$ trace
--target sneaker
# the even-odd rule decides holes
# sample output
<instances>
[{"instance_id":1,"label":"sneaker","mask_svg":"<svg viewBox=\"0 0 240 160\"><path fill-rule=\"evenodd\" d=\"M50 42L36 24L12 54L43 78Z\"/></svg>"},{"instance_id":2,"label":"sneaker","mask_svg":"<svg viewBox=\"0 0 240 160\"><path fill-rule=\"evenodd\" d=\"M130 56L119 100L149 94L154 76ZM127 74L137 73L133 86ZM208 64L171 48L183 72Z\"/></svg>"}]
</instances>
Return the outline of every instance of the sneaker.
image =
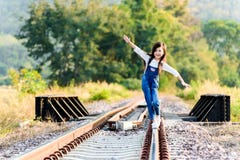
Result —
<instances>
[{"instance_id":1,"label":"sneaker","mask_svg":"<svg viewBox=\"0 0 240 160\"><path fill-rule=\"evenodd\" d=\"M152 129L155 129L159 127L158 123L154 122L152 124Z\"/></svg>"},{"instance_id":2,"label":"sneaker","mask_svg":"<svg viewBox=\"0 0 240 160\"><path fill-rule=\"evenodd\" d=\"M161 119L158 119L157 121L158 127L161 123Z\"/></svg>"}]
</instances>

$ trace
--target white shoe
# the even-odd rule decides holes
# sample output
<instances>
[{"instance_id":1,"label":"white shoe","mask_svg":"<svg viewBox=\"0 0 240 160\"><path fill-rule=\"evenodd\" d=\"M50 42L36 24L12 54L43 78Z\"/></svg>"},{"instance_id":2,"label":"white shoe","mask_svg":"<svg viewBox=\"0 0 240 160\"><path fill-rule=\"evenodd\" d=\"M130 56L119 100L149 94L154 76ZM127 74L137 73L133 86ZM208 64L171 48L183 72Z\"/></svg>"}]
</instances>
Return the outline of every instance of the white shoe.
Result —
<instances>
[{"instance_id":1,"label":"white shoe","mask_svg":"<svg viewBox=\"0 0 240 160\"><path fill-rule=\"evenodd\" d=\"M159 124L155 122L153 122L152 125L152 129L155 129L159 127Z\"/></svg>"},{"instance_id":2,"label":"white shoe","mask_svg":"<svg viewBox=\"0 0 240 160\"><path fill-rule=\"evenodd\" d=\"M161 119L158 119L157 121L158 127L160 125L161 121Z\"/></svg>"}]
</instances>

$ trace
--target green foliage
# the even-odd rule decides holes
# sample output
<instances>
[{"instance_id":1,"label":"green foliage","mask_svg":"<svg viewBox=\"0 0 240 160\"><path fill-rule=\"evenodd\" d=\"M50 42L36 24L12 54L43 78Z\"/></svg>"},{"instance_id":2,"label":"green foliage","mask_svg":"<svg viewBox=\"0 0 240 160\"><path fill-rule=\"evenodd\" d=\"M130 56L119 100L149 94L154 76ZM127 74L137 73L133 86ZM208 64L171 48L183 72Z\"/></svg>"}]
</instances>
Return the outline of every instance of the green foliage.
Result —
<instances>
[{"instance_id":1,"label":"green foliage","mask_svg":"<svg viewBox=\"0 0 240 160\"><path fill-rule=\"evenodd\" d=\"M47 85L45 81L43 80L42 79L41 75L35 70L21 69L20 73L12 69L10 70L9 71L9 76L11 80L13 86L23 93L27 93L34 94L38 92L38 93L45 90L47 87Z\"/></svg>"},{"instance_id":2,"label":"green foliage","mask_svg":"<svg viewBox=\"0 0 240 160\"><path fill-rule=\"evenodd\" d=\"M124 25L131 19L124 11L120 10L114 5L108 6L96 1L90 1L87 3L80 1L73 1L67 5L63 2L57 0L52 6L46 2L42 2L36 5L33 5L30 12L30 17L22 28L18 38L26 40L24 44L28 49L30 56L41 62L38 67L41 69L42 64L50 62L50 68L52 72L49 78L52 82L56 80L61 85L66 85L74 78L76 83L90 81L104 80L111 81L117 81L128 74L122 70L127 70L127 64L120 62L123 61L129 61L130 55L128 57L124 51L127 46L123 47L123 43L119 43L119 38L122 39L123 32L130 29L128 25ZM105 73L112 76L110 77L105 75ZM113 75L109 74L111 73L116 73Z\"/></svg>"},{"instance_id":3,"label":"green foliage","mask_svg":"<svg viewBox=\"0 0 240 160\"><path fill-rule=\"evenodd\" d=\"M174 0L161 2L149 0L137 1L138 0L129 1L125 0L120 3L103 3L103 1L77 1L71 0L67 2L58 0L53 3L42 2L33 4L30 9L30 16L25 22L18 36L30 53L31 57L40 62L36 69L41 71L44 65L48 63L51 73L49 77L51 85L56 80L60 86L68 86L73 79L75 84L90 81L101 81L121 83L128 88L135 88L138 83L132 79L140 77L143 71L143 62L131 49L122 39L123 34L129 35L134 42L141 48L149 53L153 44L157 41L162 41L167 44L168 52L168 61L170 65L176 68L187 82L193 81L202 81L205 79L218 79L217 73L210 69L217 63L213 63L214 55L209 61L199 52L209 53L203 48L196 48L197 42L201 40L201 32L199 23L196 23L187 10L187 1ZM167 78L163 78L159 89L162 89L170 83ZM128 80L133 81L134 85L130 86ZM200 42L205 45L207 42Z\"/></svg>"},{"instance_id":4,"label":"green foliage","mask_svg":"<svg viewBox=\"0 0 240 160\"><path fill-rule=\"evenodd\" d=\"M169 77L163 74L160 76L159 85L159 90L165 90L169 87L170 83L169 81Z\"/></svg>"},{"instance_id":5,"label":"green foliage","mask_svg":"<svg viewBox=\"0 0 240 160\"><path fill-rule=\"evenodd\" d=\"M167 44L168 52L167 62L177 69L186 81L202 81L206 79L215 80L219 80L221 84L231 86L239 86L240 69L239 64L240 54L238 42L239 42L239 23L232 21L211 21L204 24L202 29L205 37L203 37L200 28L200 23L195 19L190 14L187 7L194 8L199 17L207 15L207 19L213 15L220 19L239 19L237 7L239 2L234 1L218 3L207 0L203 2L193 0L189 1L185 0L165 0L161 1L143 0L103 1L99 0L93 1L79 1L71 0L67 1L57 0L47 0L35 2L31 0L25 2L13 0L13 3L1 2L3 16L0 16L0 19L5 22L0 28L3 33L16 33L21 22L17 20L10 12L9 8L14 8L20 16L26 17L19 34L18 37L30 53L30 57L27 57L27 51L13 36L5 35L0 35L0 55L2 59L0 63L0 84L9 84L9 79L7 79L7 70L11 67L15 69L32 68L28 66L34 66L45 78L48 74L48 80L52 85L55 81L62 86L75 85L82 82L93 81L122 82L127 79L133 79L141 76L143 69L143 61L122 41L122 34L128 34L134 42L146 52L150 52L152 44L158 41L162 41ZM160 89L166 88L170 83L170 76L161 79ZM204 39L206 37L209 47L218 53L219 57L209 50ZM222 59L226 54L230 59L226 65ZM38 66L35 67L31 58L37 60ZM225 9L224 12L218 12L222 5ZM31 2L33 4L27 9L26 9ZM74 84L70 83L73 79ZM211 15L208 13L211 9ZM14 21L14 25L10 24ZM206 6L206 3L211 5ZM214 6L214 8L207 9Z\"/></svg>"},{"instance_id":6,"label":"green foliage","mask_svg":"<svg viewBox=\"0 0 240 160\"><path fill-rule=\"evenodd\" d=\"M235 105L232 105L230 109L231 111L231 121L235 122L239 122L240 120L240 103L239 103Z\"/></svg>"},{"instance_id":7,"label":"green foliage","mask_svg":"<svg viewBox=\"0 0 240 160\"><path fill-rule=\"evenodd\" d=\"M204 24L203 29L204 36L205 36L209 45L212 49L216 50L218 54L222 56L227 55L231 58L235 59L236 57L237 59L237 53L240 52L239 39L240 41L240 24L236 22L232 21L226 21L214 20Z\"/></svg>"},{"instance_id":8,"label":"green foliage","mask_svg":"<svg viewBox=\"0 0 240 160\"><path fill-rule=\"evenodd\" d=\"M197 82L193 81L191 81L191 87L184 90L177 91L179 92L176 94L177 96L186 100L195 100L197 98L198 92L198 88L199 84Z\"/></svg>"},{"instance_id":9,"label":"green foliage","mask_svg":"<svg viewBox=\"0 0 240 160\"><path fill-rule=\"evenodd\" d=\"M132 78L127 78L129 79L125 79L120 82L120 84L127 88L127 89L132 90L140 90L141 88L141 80L140 79Z\"/></svg>"},{"instance_id":10,"label":"green foliage","mask_svg":"<svg viewBox=\"0 0 240 160\"><path fill-rule=\"evenodd\" d=\"M94 92L93 94L92 92L92 95L90 99L90 100L94 101L99 100L104 100L109 99L110 95L110 94L109 90L103 89L104 90L99 90Z\"/></svg>"},{"instance_id":11,"label":"green foliage","mask_svg":"<svg viewBox=\"0 0 240 160\"><path fill-rule=\"evenodd\" d=\"M215 50L218 54L217 63L218 61L220 83L224 85L226 85L230 87L239 87L240 85L240 81L239 79L240 75L238 71L238 69L240 58L239 59L240 48L239 44L240 38L240 24L236 22L231 21L215 20L216 21L211 21L203 25L203 32L211 49Z\"/></svg>"},{"instance_id":12,"label":"green foliage","mask_svg":"<svg viewBox=\"0 0 240 160\"><path fill-rule=\"evenodd\" d=\"M129 95L130 91L128 90L123 86L117 83L113 83L99 82L88 82L83 84L82 84L78 90L80 92L79 96L80 94L81 99L87 102L95 100L101 100L114 101L122 99L131 96Z\"/></svg>"},{"instance_id":13,"label":"green foliage","mask_svg":"<svg viewBox=\"0 0 240 160\"><path fill-rule=\"evenodd\" d=\"M159 7L155 2L147 0L144 1L124 1L124 4L131 8L131 12L130 13L133 20L136 25L133 34L137 45L141 47L144 51L150 52L151 48L150 49L151 45L157 41L162 41L167 44L168 54L167 58L172 66L176 67L186 81L189 82L192 80L198 81L202 81L207 78L213 79L218 77L211 76L215 74L208 74L208 70L212 67L208 64L203 62L202 58L195 53L202 52L198 50L194 50L193 44L191 41L193 36L196 32L200 32L200 28L196 27L195 28L196 24L192 23L190 18L191 16L187 13L186 8L187 3L183 3L177 0L171 1L163 1L163 7ZM160 83L160 89L167 85L167 79L162 79ZM142 70L138 70L137 73L139 76L142 72ZM133 64L141 65L142 62L136 62Z\"/></svg>"},{"instance_id":14,"label":"green foliage","mask_svg":"<svg viewBox=\"0 0 240 160\"><path fill-rule=\"evenodd\" d=\"M219 72L220 72L219 74L220 84L229 86L230 87L240 87L240 81L239 77L240 75L236 72L230 69L234 69L232 67L228 66L224 67L222 67Z\"/></svg>"},{"instance_id":15,"label":"green foliage","mask_svg":"<svg viewBox=\"0 0 240 160\"><path fill-rule=\"evenodd\" d=\"M20 77L19 73L15 70L13 69L9 69L8 74L10 78L11 82L11 84L16 88L18 88L19 80L20 82Z\"/></svg>"},{"instance_id":16,"label":"green foliage","mask_svg":"<svg viewBox=\"0 0 240 160\"><path fill-rule=\"evenodd\" d=\"M181 2L178 0L164 0L164 9L169 12L176 17L181 17L185 15L187 11L185 10L188 8L186 8L188 1L185 1L187 0Z\"/></svg>"},{"instance_id":17,"label":"green foliage","mask_svg":"<svg viewBox=\"0 0 240 160\"><path fill-rule=\"evenodd\" d=\"M177 96L186 100L192 100L196 99L197 91L196 89L191 89L188 91L184 91L186 92L181 91L177 93Z\"/></svg>"}]
</instances>

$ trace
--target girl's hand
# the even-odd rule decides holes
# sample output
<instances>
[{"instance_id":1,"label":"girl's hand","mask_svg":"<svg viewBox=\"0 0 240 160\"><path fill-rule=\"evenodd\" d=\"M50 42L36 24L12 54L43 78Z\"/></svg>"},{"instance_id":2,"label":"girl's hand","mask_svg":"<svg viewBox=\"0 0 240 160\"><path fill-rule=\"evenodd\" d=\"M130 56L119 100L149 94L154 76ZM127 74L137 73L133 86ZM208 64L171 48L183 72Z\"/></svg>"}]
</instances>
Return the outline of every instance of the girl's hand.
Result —
<instances>
[{"instance_id":1,"label":"girl's hand","mask_svg":"<svg viewBox=\"0 0 240 160\"><path fill-rule=\"evenodd\" d=\"M181 84L186 88L190 87L191 86L183 81Z\"/></svg>"},{"instance_id":2,"label":"girl's hand","mask_svg":"<svg viewBox=\"0 0 240 160\"><path fill-rule=\"evenodd\" d=\"M123 38L127 44L128 43L131 42L129 36L128 38L125 34L123 37Z\"/></svg>"},{"instance_id":3,"label":"girl's hand","mask_svg":"<svg viewBox=\"0 0 240 160\"><path fill-rule=\"evenodd\" d=\"M130 38L128 36L124 35L123 38L127 44L128 43L134 50L137 46L132 42L131 42Z\"/></svg>"}]
</instances>

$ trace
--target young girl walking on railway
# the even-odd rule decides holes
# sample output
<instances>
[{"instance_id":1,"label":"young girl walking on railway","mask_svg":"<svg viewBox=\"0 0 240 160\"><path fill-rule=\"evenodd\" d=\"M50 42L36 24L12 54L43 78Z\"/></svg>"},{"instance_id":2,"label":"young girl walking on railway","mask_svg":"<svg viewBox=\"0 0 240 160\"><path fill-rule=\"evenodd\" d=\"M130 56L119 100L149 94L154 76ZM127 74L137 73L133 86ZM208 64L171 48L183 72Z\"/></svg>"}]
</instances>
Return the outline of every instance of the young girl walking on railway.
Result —
<instances>
[{"instance_id":1,"label":"young girl walking on railway","mask_svg":"<svg viewBox=\"0 0 240 160\"><path fill-rule=\"evenodd\" d=\"M180 80L181 84L185 87L189 87L189 84L185 83L185 82L181 76L176 70L166 63L166 46L163 42L158 42L153 45L152 50L150 54L148 54L142 50L131 41L130 38L125 35L123 37L124 41L129 44L140 57L144 60L145 64L144 74L142 76L142 89L144 93L146 104L147 102L148 111L149 115L150 123L152 123L152 128L158 128L160 123L160 104L158 96L159 78L159 73L163 70L169 72Z\"/></svg>"}]
</instances>

